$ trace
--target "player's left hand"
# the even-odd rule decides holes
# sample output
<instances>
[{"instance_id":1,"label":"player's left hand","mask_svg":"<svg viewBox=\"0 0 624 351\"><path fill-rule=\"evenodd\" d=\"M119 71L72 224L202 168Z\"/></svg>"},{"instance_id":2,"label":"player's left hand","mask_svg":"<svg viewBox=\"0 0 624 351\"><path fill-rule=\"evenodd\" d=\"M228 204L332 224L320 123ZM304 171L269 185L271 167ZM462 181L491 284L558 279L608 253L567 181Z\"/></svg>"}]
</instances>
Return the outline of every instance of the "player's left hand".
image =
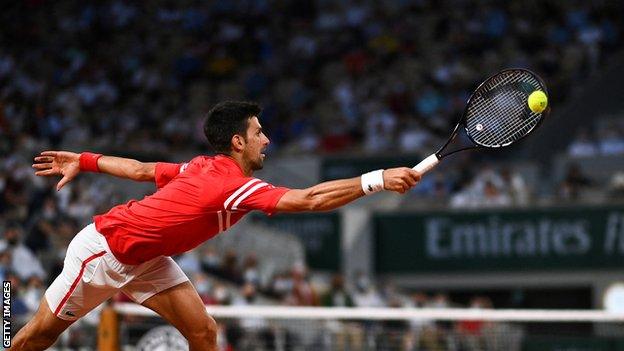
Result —
<instances>
[{"instance_id":1,"label":"player's left hand","mask_svg":"<svg viewBox=\"0 0 624 351\"><path fill-rule=\"evenodd\" d=\"M57 191L61 189L66 184L76 177L80 171L80 154L63 151L43 151L40 155L34 158L35 163L31 166L37 170L34 175L41 176L54 176L59 175L63 176L56 186Z\"/></svg>"}]
</instances>

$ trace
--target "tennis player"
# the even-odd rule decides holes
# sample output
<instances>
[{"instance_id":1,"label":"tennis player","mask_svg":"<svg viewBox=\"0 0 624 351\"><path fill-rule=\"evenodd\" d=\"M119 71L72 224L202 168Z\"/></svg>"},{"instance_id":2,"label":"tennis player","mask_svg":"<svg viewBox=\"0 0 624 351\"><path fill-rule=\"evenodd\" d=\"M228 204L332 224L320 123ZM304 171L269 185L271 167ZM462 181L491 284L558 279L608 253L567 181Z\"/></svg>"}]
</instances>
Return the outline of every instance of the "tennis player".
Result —
<instances>
[{"instance_id":1,"label":"tennis player","mask_svg":"<svg viewBox=\"0 0 624 351\"><path fill-rule=\"evenodd\" d=\"M67 327L120 290L136 302L153 310L179 330L189 342L190 350L216 350L216 322L208 314L198 294L187 277L170 256L188 251L229 228L253 209L270 214L281 212L325 211L337 208L370 193L387 190L404 193L420 180L420 174L407 167L374 171L355 178L325 182L306 189L291 189L274 186L252 176L253 172L262 168L269 140L263 132L258 117L262 111L257 104L245 102L224 102L217 105L209 112L204 125L205 134L217 156L198 156L186 163L144 163L134 160L84 152L80 154L62 151L46 151L36 158L33 166L39 176L63 176L57 185L58 190L82 172L99 172L133 180L156 182L157 191L139 201L133 200L113 208L108 213L95 216L94 222L80 231L69 244L62 272L47 290L34 317L19 331L13 341L13 350L42 350L50 346Z\"/></svg>"}]
</instances>

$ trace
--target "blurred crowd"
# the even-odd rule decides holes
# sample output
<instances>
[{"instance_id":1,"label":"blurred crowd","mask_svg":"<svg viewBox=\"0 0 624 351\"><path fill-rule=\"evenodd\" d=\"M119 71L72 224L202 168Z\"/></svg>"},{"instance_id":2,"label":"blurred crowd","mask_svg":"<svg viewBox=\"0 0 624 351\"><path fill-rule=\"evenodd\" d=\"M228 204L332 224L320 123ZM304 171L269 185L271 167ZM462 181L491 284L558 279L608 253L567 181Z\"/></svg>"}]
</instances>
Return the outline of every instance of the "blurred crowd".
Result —
<instances>
[{"instance_id":1,"label":"blurred crowd","mask_svg":"<svg viewBox=\"0 0 624 351\"><path fill-rule=\"evenodd\" d=\"M522 173L513 167L504 165L493 167L488 164L479 164L472 162L459 163L458 166L435 173L428 177L424 177L419 184L403 202L410 203L413 196L421 199L422 204L414 204L414 206L429 206L434 205L457 209L476 208L525 207L531 203L535 191Z\"/></svg>"},{"instance_id":2,"label":"blurred crowd","mask_svg":"<svg viewBox=\"0 0 624 351\"><path fill-rule=\"evenodd\" d=\"M302 263L296 262L289 270L277 273L265 282L262 271L270 266L269 258L260 259L252 253L241 259L234 250L220 254L208 244L200 250L176 257L176 261L192 280L205 303L209 305L252 306L270 305L336 307L432 308L437 309L464 307L478 309L487 309L495 307L487 297L474 295L465 305L452 301L448 294L441 292L426 293L418 291L412 292L401 290L391 284L383 284L362 273L358 273L348 281L342 274L326 275L312 275ZM249 349L268 350L279 349L278 344L287 349L294 346L317 350L361 350L365 349L384 350L493 350L506 349L513 350L520 345L518 331L507 329L502 324L480 321L437 322L420 319L405 321L385 321L381 322L284 320L280 321L256 317L245 317L238 319L219 319L222 350L244 350Z\"/></svg>"},{"instance_id":3,"label":"blurred crowd","mask_svg":"<svg viewBox=\"0 0 624 351\"><path fill-rule=\"evenodd\" d=\"M606 120L601 123L595 123L595 131L586 126L579 128L577 133L568 146L567 152L569 156L580 158L589 158L597 156L617 156L624 155L624 119L620 117Z\"/></svg>"},{"instance_id":4,"label":"blurred crowd","mask_svg":"<svg viewBox=\"0 0 624 351\"><path fill-rule=\"evenodd\" d=\"M454 0L441 2L420 0L395 2L354 1L155 1L148 3L109 0L90 2L30 0L6 5L0 15L0 190L8 199L0 207L20 206L20 212L1 218L27 225L27 233L33 225L25 221L38 213L50 184L32 178L31 159L39 151L50 148L85 149L162 159L175 152L207 152L201 129L202 115L216 102L226 99L251 99L265 106L262 122L271 139L274 152L384 152L433 150L461 111L468 93L486 76L503 67L528 67L538 72L550 83L551 99L560 105L578 84L571 84L590 75L621 42L621 4L608 1L589 2L575 1L534 3ZM437 180L428 190L432 195L448 193L456 206L507 203L514 194L501 194L500 180L483 181L462 170L455 178ZM119 197L102 183L73 189L70 197L48 205L64 213L105 209ZM579 153L616 152L621 147L621 133L607 127L599 145L570 146ZM488 194L489 199L473 201L474 194ZM512 169L515 186L523 187ZM511 202L524 204L522 197Z\"/></svg>"},{"instance_id":5,"label":"blurred crowd","mask_svg":"<svg viewBox=\"0 0 624 351\"><path fill-rule=\"evenodd\" d=\"M578 128L577 133L568 145L567 154L569 161L566 172L559 189L560 195L567 199L577 200L589 197L619 200L624 199L624 173L621 165L618 161L624 153L624 112L610 116L605 116L589 124ZM596 164L595 160L603 160L602 164Z\"/></svg>"},{"instance_id":6,"label":"blurred crowd","mask_svg":"<svg viewBox=\"0 0 624 351\"><path fill-rule=\"evenodd\" d=\"M5 5L0 13L0 251L0 276L12 282L15 294L13 314L26 316L34 311L45 288L60 270L68 241L97 214L128 198L103 177L82 176L59 192L53 191L56 179L36 178L30 166L34 155L47 148L87 149L125 155L168 155L175 152L206 152L201 125L205 113L214 103L227 99L250 99L265 106L261 120L276 152L414 152L435 147L461 112L469 92L486 76L504 67L527 67L541 74L550 85L552 101L565 101L579 81L591 75L622 42L621 4L609 1L506 2L457 0L449 1L288 1L253 0L205 2L188 0L139 2L106 0L91 2L30 0ZM264 283L257 274L258 260L250 255L239 268L235 252L219 257L209 252L200 258L178 257L207 304L253 303L257 294L272 302L293 305L395 306L405 304L405 299L394 300L356 279L358 285L348 294L340 277L327 285L325 294L313 285L303 264ZM452 207L525 205L533 190L516 170L483 168L474 174L460 170L449 177L428 177L418 191L448 199ZM606 127L595 132L581 131L568 150L572 155L623 154L624 146L622 128ZM591 181L572 169L560 189L564 197Z\"/></svg>"},{"instance_id":7,"label":"blurred crowd","mask_svg":"<svg viewBox=\"0 0 624 351\"><path fill-rule=\"evenodd\" d=\"M226 1L210 2L161 0L145 3L116 0L91 2L33 0L15 3L4 8L0 17L0 127L3 155L19 147L21 139L30 136L47 142L53 147L86 145L92 149L122 150L126 152L166 153L175 150L205 150L200 124L202 115L216 102L226 99L248 99L260 102L265 108L262 119L277 151L418 151L446 132L463 108L466 97L479 81L503 67L528 67L540 73L549 83L553 101L564 101L578 81L592 73L621 41L621 8L617 2L565 2L425 1L378 2L364 0L340 1Z\"/></svg>"},{"instance_id":8,"label":"blurred crowd","mask_svg":"<svg viewBox=\"0 0 624 351\"><path fill-rule=\"evenodd\" d=\"M453 302L446 293L403 292L390 284L380 284L370 277L358 272L349 285L341 274L312 276L303 263L295 263L290 270L278 273L263 283L260 278L270 259L259 260L253 253L241 258L234 250L219 254L212 246L206 245L199 250L175 257L176 261L190 278L205 304L235 306L266 305L340 307L443 308L460 307L479 308L494 308L488 297L474 296L466 306ZM278 343L286 344L286 348L296 345L320 349L350 349L435 350L459 348L469 350L500 349L503 335L509 336L510 330L501 330L501 324L480 321L436 322L420 319L401 322L384 321L379 323L351 321L314 322L296 321L281 324L262 318L244 317L239 319L222 318L219 322L221 350L274 349ZM12 320L16 329L28 320L36 310L45 290L46 280L51 277L29 247L15 240L21 236L19 227L11 227L5 233L5 239L0 242L0 272L4 279L12 282ZM73 326L58 342L64 347L75 348L94 346L93 334L97 326L100 307ZM151 325L148 317L122 315L125 330L132 335L134 327L140 329L142 335L145 325ZM119 292L112 300L119 302L130 302L129 298Z\"/></svg>"}]
</instances>

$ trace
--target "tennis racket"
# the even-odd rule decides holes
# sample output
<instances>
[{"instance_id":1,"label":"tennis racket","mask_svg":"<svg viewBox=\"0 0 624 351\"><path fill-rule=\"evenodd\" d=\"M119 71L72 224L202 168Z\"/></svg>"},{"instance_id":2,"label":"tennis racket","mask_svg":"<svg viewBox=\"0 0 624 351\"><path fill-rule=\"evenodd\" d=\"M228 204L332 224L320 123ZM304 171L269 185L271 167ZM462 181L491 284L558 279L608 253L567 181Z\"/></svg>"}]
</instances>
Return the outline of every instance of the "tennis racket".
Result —
<instances>
[{"instance_id":1,"label":"tennis racket","mask_svg":"<svg viewBox=\"0 0 624 351\"><path fill-rule=\"evenodd\" d=\"M466 106L462 115L445 144L437 151L412 168L422 174L430 170L438 164L441 159L460 151L474 149L489 148L501 148L509 146L522 139L535 130L547 116L550 111L549 107L538 113L531 111L528 105L528 95L537 90L541 90L547 95L547 89L542 79L534 73L525 69L506 69L490 77L480 84L468 99ZM473 145L453 150L446 149L456 137L462 129Z\"/></svg>"}]
</instances>

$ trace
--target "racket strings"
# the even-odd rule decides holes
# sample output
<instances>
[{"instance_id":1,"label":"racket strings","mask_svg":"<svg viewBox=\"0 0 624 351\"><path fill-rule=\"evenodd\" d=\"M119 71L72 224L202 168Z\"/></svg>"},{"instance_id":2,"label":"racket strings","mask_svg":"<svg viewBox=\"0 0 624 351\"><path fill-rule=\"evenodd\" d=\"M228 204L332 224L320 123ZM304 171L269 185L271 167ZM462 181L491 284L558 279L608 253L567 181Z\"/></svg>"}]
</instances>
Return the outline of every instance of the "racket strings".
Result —
<instances>
[{"instance_id":1,"label":"racket strings","mask_svg":"<svg viewBox=\"0 0 624 351\"><path fill-rule=\"evenodd\" d=\"M534 114L527 116L530 113L526 107L526 100L525 91L520 91L516 88L523 82L509 82L510 78L514 77L499 77L485 87L490 89L485 91L482 95L490 97L482 101L490 102L485 104L474 103L476 115L485 116L489 116L489 118L471 119L470 125L476 126L481 121L482 133L475 127L475 132L473 137L479 139L485 144L498 144L502 146L506 145L520 138L531 130L532 126L539 121L539 115ZM483 109L493 109L494 109L485 115ZM532 83L538 83L534 79Z\"/></svg>"},{"instance_id":2,"label":"racket strings","mask_svg":"<svg viewBox=\"0 0 624 351\"><path fill-rule=\"evenodd\" d=\"M512 114L513 118L508 116L506 119L486 118L479 119L475 118L471 119L469 123L469 128L474 130L472 136L483 144L492 145L497 144L501 146L505 146L512 142L517 140L530 131L533 125L536 121L534 120L535 116L527 118L525 114L516 114L514 110L500 108L500 103L492 104L495 110L494 113L499 116ZM481 108L477 108L475 112L479 114L485 113L492 114L491 109L486 106L481 106ZM497 95L494 100L510 101L509 97L502 95ZM521 99L523 97L513 93L513 100ZM482 132L475 126L481 124ZM521 119L524 122L516 122ZM516 124L512 123L515 118Z\"/></svg>"},{"instance_id":3,"label":"racket strings","mask_svg":"<svg viewBox=\"0 0 624 351\"><path fill-rule=\"evenodd\" d=\"M472 118L469 125L474 126L473 137L478 139L485 144L496 144L503 146L508 144L522 137L536 125L539 120L540 115L530 113L526 107L526 97L527 89L520 90L516 87L527 84L524 82L510 82L514 77L508 74L506 77L498 77L487 85L482 95L490 98L482 99L481 103L475 100L474 111L479 116L487 116L490 118ZM534 79L530 79L532 81L531 87L540 84ZM481 122L481 132L476 127ZM488 109L494 110L486 114L483 113Z\"/></svg>"},{"instance_id":4,"label":"racket strings","mask_svg":"<svg viewBox=\"0 0 624 351\"><path fill-rule=\"evenodd\" d=\"M526 122L518 124L509 124L511 123L504 124L500 133L494 133L485 141L494 144L498 144L501 146L505 146L521 138L533 129L537 124L539 117L528 118L523 118L521 116L519 117L526 120Z\"/></svg>"},{"instance_id":5,"label":"racket strings","mask_svg":"<svg viewBox=\"0 0 624 351\"><path fill-rule=\"evenodd\" d=\"M535 90L543 89L539 81L529 73L524 71L511 71L493 78L482 87L472 100L467 112L467 132L476 142L485 146L496 147L506 146L528 134L534 127L538 125L542 115L541 113L534 113L528 109L527 102L528 94Z\"/></svg>"}]
</instances>

